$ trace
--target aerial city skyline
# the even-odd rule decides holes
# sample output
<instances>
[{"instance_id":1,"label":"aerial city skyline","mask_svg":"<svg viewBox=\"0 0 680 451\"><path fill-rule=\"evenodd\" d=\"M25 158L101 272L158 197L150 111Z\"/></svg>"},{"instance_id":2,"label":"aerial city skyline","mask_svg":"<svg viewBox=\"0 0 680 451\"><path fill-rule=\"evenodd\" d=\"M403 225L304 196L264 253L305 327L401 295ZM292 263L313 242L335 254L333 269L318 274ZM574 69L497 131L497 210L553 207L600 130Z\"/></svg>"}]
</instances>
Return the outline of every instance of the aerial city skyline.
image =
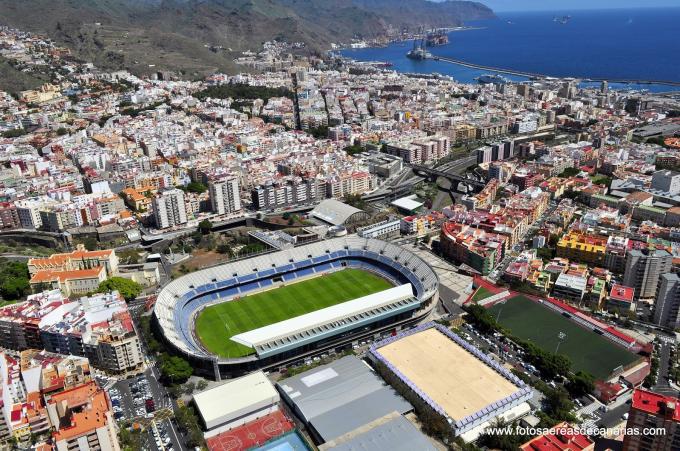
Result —
<instances>
[{"instance_id":1,"label":"aerial city skyline","mask_svg":"<svg viewBox=\"0 0 680 451\"><path fill-rule=\"evenodd\" d=\"M186 0L181 2L0 0L0 450L61 451L272 451L677 450L680 439L680 362L677 351L680 307L680 43L676 37L680 11L673 2L491 0L487 2L408 0L295 0Z\"/></svg>"}]
</instances>

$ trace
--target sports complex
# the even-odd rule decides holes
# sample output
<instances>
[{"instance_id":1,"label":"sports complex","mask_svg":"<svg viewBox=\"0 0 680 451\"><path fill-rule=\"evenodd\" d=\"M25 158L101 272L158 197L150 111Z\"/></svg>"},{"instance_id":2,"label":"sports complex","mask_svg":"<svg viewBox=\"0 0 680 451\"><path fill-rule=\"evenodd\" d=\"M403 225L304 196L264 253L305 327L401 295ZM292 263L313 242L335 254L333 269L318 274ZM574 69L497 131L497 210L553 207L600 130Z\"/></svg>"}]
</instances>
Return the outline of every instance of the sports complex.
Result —
<instances>
[{"instance_id":1,"label":"sports complex","mask_svg":"<svg viewBox=\"0 0 680 451\"><path fill-rule=\"evenodd\" d=\"M427 323L383 340L372 345L369 354L373 361L382 363L386 369L395 375L435 413L444 417L453 429L455 434L467 441L474 441L484 429L499 418L510 421L529 412L530 408L526 401L532 397L532 389L504 367L445 327L434 323Z\"/></svg>"},{"instance_id":2,"label":"sports complex","mask_svg":"<svg viewBox=\"0 0 680 451\"><path fill-rule=\"evenodd\" d=\"M260 368L273 368L299 359L308 354L343 346L362 337L388 334L420 319L436 305L439 283L436 274L421 258L401 247L379 240L347 236L271 253L198 271L173 280L161 290L154 308L154 317L166 341L191 361L197 371L210 374L217 378L240 374Z\"/></svg>"},{"instance_id":3,"label":"sports complex","mask_svg":"<svg viewBox=\"0 0 680 451\"><path fill-rule=\"evenodd\" d=\"M641 349L634 339L558 300L554 299L534 299L521 295L514 295L493 304L489 311L502 327L510 331L512 335L532 343L549 352L558 352L569 357L572 362L572 371L584 371L593 375L596 379L605 380L620 373L642 359L636 353Z\"/></svg>"}]
</instances>

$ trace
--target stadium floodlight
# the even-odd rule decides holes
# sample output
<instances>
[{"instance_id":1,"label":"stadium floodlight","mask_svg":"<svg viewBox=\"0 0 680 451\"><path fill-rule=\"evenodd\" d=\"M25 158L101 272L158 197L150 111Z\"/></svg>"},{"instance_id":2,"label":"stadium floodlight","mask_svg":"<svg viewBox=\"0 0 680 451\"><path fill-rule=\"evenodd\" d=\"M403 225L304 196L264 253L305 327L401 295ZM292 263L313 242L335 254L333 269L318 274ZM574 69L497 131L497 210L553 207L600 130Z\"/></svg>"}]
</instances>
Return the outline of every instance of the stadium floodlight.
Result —
<instances>
[{"instance_id":1,"label":"stadium floodlight","mask_svg":"<svg viewBox=\"0 0 680 451\"><path fill-rule=\"evenodd\" d=\"M498 323L500 316L504 306L506 305L507 301L508 300L503 300L499 302L500 306L496 319L496 323Z\"/></svg>"},{"instance_id":2,"label":"stadium floodlight","mask_svg":"<svg viewBox=\"0 0 680 451\"><path fill-rule=\"evenodd\" d=\"M562 331L561 330L558 334L558 339L559 339L556 347L555 354L557 354L559 347L563 340L565 340L567 337L566 333Z\"/></svg>"}]
</instances>

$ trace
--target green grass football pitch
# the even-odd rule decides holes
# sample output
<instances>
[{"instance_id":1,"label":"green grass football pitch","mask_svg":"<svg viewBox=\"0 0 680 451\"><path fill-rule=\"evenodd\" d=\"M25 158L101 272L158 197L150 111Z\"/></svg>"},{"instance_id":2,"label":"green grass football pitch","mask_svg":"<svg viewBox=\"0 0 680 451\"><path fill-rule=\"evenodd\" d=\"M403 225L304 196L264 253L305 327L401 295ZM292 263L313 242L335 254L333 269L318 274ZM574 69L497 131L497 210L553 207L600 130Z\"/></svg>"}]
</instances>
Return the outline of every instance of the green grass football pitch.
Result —
<instances>
[{"instance_id":1,"label":"green grass football pitch","mask_svg":"<svg viewBox=\"0 0 680 451\"><path fill-rule=\"evenodd\" d=\"M501 304L497 304L490 308L489 312L504 328L509 330L514 336L533 343L546 351L555 352L559 341L559 333L562 332L567 335L559 346L559 353L568 356L572 362L572 370L576 372L580 370L588 372L598 379L603 379L610 375L614 369L620 366L625 366L639 359L639 357L591 330L581 327L573 321L523 296L516 296Z\"/></svg>"},{"instance_id":2,"label":"green grass football pitch","mask_svg":"<svg viewBox=\"0 0 680 451\"><path fill-rule=\"evenodd\" d=\"M328 307L391 288L392 284L386 280L370 272L350 268L346 269L243 297L239 299L210 306L200 312L195 322L195 331L202 344L209 352L224 357L240 357L253 353L253 349L230 340L232 336Z\"/></svg>"}]
</instances>

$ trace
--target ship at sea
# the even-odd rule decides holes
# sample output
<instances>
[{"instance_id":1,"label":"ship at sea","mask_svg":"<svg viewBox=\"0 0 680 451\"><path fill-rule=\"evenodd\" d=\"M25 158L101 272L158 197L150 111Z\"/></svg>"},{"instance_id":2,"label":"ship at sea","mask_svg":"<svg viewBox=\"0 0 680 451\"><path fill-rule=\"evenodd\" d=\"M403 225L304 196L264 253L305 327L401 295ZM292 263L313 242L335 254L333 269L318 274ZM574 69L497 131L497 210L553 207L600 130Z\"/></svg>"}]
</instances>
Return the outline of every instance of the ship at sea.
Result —
<instances>
[{"instance_id":1,"label":"ship at sea","mask_svg":"<svg viewBox=\"0 0 680 451\"><path fill-rule=\"evenodd\" d=\"M426 47L433 47L448 44L449 40L448 35L444 29L436 29L428 32L426 36L425 41Z\"/></svg>"},{"instance_id":2,"label":"ship at sea","mask_svg":"<svg viewBox=\"0 0 680 451\"><path fill-rule=\"evenodd\" d=\"M475 78L479 84L507 84L510 80L500 75L494 74L483 74L480 76Z\"/></svg>"},{"instance_id":3,"label":"ship at sea","mask_svg":"<svg viewBox=\"0 0 680 451\"><path fill-rule=\"evenodd\" d=\"M572 17L569 15L564 15L566 16L559 17L555 16L553 17L553 21L561 24L566 24L570 21Z\"/></svg>"},{"instance_id":4,"label":"ship at sea","mask_svg":"<svg viewBox=\"0 0 680 451\"><path fill-rule=\"evenodd\" d=\"M420 41L416 40L413 41L413 48L407 52L406 56L410 59L417 60L424 60L430 58L432 58L432 54L426 50L425 45L424 39Z\"/></svg>"}]
</instances>

